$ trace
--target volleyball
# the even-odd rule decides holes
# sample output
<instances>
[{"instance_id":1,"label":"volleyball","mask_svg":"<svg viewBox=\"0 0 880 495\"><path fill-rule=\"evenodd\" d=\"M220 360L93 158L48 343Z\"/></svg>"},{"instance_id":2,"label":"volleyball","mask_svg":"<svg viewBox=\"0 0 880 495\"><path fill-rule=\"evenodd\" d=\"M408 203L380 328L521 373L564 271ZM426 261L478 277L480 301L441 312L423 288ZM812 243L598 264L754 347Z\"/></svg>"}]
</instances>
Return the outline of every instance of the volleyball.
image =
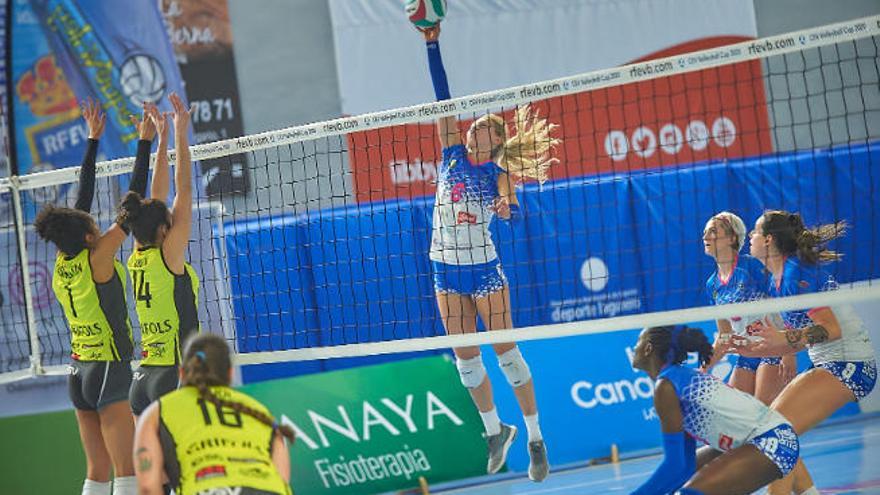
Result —
<instances>
[{"instance_id":1,"label":"volleyball","mask_svg":"<svg viewBox=\"0 0 880 495\"><path fill-rule=\"evenodd\" d=\"M445 17L447 9L446 0L406 0L405 7L406 12L409 19L417 28L423 29L433 27Z\"/></svg>"},{"instance_id":2,"label":"volleyball","mask_svg":"<svg viewBox=\"0 0 880 495\"><path fill-rule=\"evenodd\" d=\"M166 82L163 70L158 60L148 55L141 54L127 58L121 67L120 82L123 92L135 106L140 107L143 102L157 102L164 94Z\"/></svg>"}]
</instances>

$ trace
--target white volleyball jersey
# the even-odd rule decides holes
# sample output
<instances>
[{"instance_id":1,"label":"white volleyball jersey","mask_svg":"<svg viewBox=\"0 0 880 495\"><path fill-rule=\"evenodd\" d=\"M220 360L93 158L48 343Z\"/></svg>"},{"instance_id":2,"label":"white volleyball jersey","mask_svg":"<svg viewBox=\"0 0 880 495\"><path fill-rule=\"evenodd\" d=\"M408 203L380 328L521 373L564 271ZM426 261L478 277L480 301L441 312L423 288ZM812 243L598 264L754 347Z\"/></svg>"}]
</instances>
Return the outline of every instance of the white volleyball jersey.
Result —
<instances>
[{"instance_id":1,"label":"white volleyball jersey","mask_svg":"<svg viewBox=\"0 0 880 495\"><path fill-rule=\"evenodd\" d=\"M432 237L429 256L432 261L455 265L483 264L497 259L497 253L489 228L495 214L493 206L498 194L497 185L498 175L503 172L494 162L474 166L469 160L464 145L454 145L443 150L443 158L439 169L433 214Z\"/></svg>"},{"instance_id":2,"label":"white volleyball jersey","mask_svg":"<svg viewBox=\"0 0 880 495\"><path fill-rule=\"evenodd\" d=\"M817 344L808 347L809 357L814 364L842 361L854 362L875 360L875 355L866 326L850 304L830 306L840 326L841 334L840 338ZM832 275L820 267L806 266L794 257L789 257L785 262L781 279L777 280L770 279L768 292L772 298L835 290L839 287ZM781 312L786 328L793 329L801 329L811 326L813 322L809 315L822 307L809 309Z\"/></svg>"},{"instance_id":3,"label":"white volleyball jersey","mask_svg":"<svg viewBox=\"0 0 880 495\"><path fill-rule=\"evenodd\" d=\"M673 385L680 400L684 422L684 430L692 437L720 451L725 451L738 447L749 440L787 422L781 414L771 409L755 397L731 387L712 376L680 365L670 365L660 372L658 379L666 379Z\"/></svg>"}]
</instances>

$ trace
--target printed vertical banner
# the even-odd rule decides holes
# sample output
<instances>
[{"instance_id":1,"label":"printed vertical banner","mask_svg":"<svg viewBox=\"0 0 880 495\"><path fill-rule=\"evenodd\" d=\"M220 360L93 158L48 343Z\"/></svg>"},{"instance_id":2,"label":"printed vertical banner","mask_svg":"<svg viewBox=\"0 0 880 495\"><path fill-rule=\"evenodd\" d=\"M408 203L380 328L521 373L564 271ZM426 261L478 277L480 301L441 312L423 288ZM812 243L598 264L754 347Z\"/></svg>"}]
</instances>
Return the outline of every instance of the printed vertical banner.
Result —
<instances>
[{"instance_id":1,"label":"printed vertical banner","mask_svg":"<svg viewBox=\"0 0 880 495\"><path fill-rule=\"evenodd\" d=\"M6 15L8 2L5 0L0 0L0 177L5 177L10 175L9 153L8 146L7 134L9 127L8 123L7 92L7 64L10 62L7 59L6 30L11 28ZM0 211L3 211L3 200L0 198Z\"/></svg>"},{"instance_id":2,"label":"printed vertical banner","mask_svg":"<svg viewBox=\"0 0 880 495\"><path fill-rule=\"evenodd\" d=\"M486 445L481 437L482 423L468 393L461 385L454 363L444 355L424 358L248 385L240 389L265 404L279 420L292 422L297 440L291 450L291 484L297 493L322 494L366 494L417 488L421 476L434 483L486 474Z\"/></svg>"},{"instance_id":3,"label":"printed vertical banner","mask_svg":"<svg viewBox=\"0 0 880 495\"><path fill-rule=\"evenodd\" d=\"M233 40L227 0L163 0L161 3L168 33L184 80L189 101L196 109L192 119L195 133L194 143L203 143L241 136L243 132L240 101L232 46ZM249 191L246 155L234 155L200 162L206 195L210 197L232 194L244 194Z\"/></svg>"},{"instance_id":4,"label":"printed vertical banner","mask_svg":"<svg viewBox=\"0 0 880 495\"><path fill-rule=\"evenodd\" d=\"M132 0L124 2L105 2L97 0L33 0L15 2L14 17L16 36L16 48L12 62L12 74L16 95L14 106L16 129L16 150L20 175L80 164L89 132L79 113L78 102L90 97L99 101L107 115L107 124L99 149L99 159L110 159L135 155L138 136L129 116L140 114L142 102L153 101L164 111L172 110L166 96L173 90L184 96L182 80L156 3L149 0ZM65 199L71 187L65 186L24 196L29 204L54 203ZM109 191L97 191L98 195L116 197L114 189L126 185L113 182ZM137 22L119 22L120 19L137 19Z\"/></svg>"}]
</instances>

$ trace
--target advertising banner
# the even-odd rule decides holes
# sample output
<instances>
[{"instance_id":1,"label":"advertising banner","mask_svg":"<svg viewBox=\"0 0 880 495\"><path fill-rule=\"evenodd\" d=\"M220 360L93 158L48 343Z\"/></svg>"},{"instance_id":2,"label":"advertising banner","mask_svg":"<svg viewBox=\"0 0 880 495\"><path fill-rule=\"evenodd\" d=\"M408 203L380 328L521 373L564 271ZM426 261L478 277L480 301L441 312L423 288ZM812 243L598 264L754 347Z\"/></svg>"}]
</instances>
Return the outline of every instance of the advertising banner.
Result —
<instances>
[{"instance_id":1,"label":"advertising banner","mask_svg":"<svg viewBox=\"0 0 880 495\"><path fill-rule=\"evenodd\" d=\"M0 54L4 54L0 58L0 177L10 176L9 163L8 159L9 155L7 135L9 125L8 118L9 112L7 98L7 64L10 62L7 60L6 31L10 28L6 14L7 10L8 0L0 0L0 30ZM2 203L0 205L0 212L3 208Z\"/></svg>"},{"instance_id":2,"label":"advertising banner","mask_svg":"<svg viewBox=\"0 0 880 495\"><path fill-rule=\"evenodd\" d=\"M81 164L88 136L87 124L81 119L78 102L88 98L99 100L107 116L107 125L99 147L98 161L135 155L138 136L129 116L139 115L143 101L156 102L162 111L171 111L166 97L172 90L185 97L183 83L156 3L149 0L106 2L98 0L34 0L15 2L14 11L16 48L12 58L12 83L15 93L14 107L17 161L20 175ZM38 205L63 201L70 189L68 185L48 190L30 191L23 196L25 205ZM97 196L118 197L117 190L126 188L128 184L110 180L95 192ZM137 22L120 22L121 19L137 19Z\"/></svg>"},{"instance_id":3,"label":"advertising banner","mask_svg":"<svg viewBox=\"0 0 880 495\"><path fill-rule=\"evenodd\" d=\"M481 438L482 423L468 393L461 385L454 363L446 357L436 356L386 364L246 385L240 389L265 404L276 417L292 423L297 439L291 451L292 469L291 484L297 493L322 494L366 494L415 488L422 476L432 483L486 474L486 442Z\"/></svg>"},{"instance_id":4,"label":"advertising banner","mask_svg":"<svg viewBox=\"0 0 880 495\"><path fill-rule=\"evenodd\" d=\"M527 0L450 5L440 41L454 97L633 63L628 75L641 77L671 72L678 67L671 62L653 63L649 60L748 40L756 36L753 7L750 2L666 0L649 4L630 0L591 2ZM753 156L772 151L762 73L759 62L745 62L723 67L543 100L533 107L560 128L555 135L563 140L556 155L561 161L549 172L552 180L689 164L705 160ZM330 1L344 113L353 114L433 101L423 41L392 2L338 1ZM349 134L349 155L358 202L433 195L439 151L434 124L424 123ZM510 122L512 105L504 103L517 99L540 100L541 95L559 90L559 83L551 82L497 95L498 110ZM466 131L475 115L462 111L461 132ZM572 57L562 46L580 46L585 57ZM612 84L622 73L604 73L602 81ZM486 37L488 18L498 19L490 37Z\"/></svg>"},{"instance_id":5,"label":"advertising banner","mask_svg":"<svg viewBox=\"0 0 880 495\"><path fill-rule=\"evenodd\" d=\"M192 119L194 130L194 144L210 142L244 135L232 42L232 33L227 0L162 0L161 7L169 37L180 68L181 75L186 84L186 93L190 104L197 107ZM208 160L200 162L205 191L208 197L232 194L243 194L249 191L248 169L245 155L234 155L220 159Z\"/></svg>"}]
</instances>

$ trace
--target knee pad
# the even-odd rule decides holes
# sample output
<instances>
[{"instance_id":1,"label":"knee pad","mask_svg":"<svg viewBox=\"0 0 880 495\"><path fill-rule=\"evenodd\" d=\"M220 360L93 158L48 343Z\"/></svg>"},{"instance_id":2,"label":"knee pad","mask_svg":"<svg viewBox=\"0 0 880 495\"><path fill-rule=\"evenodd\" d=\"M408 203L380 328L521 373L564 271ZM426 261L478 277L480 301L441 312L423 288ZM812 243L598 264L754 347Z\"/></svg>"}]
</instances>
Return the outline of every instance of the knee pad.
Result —
<instances>
[{"instance_id":1,"label":"knee pad","mask_svg":"<svg viewBox=\"0 0 880 495\"><path fill-rule=\"evenodd\" d=\"M467 388L472 389L477 387L482 383L486 376L486 371L482 361L482 357L479 355L470 359L464 359L456 358L456 366L458 370L462 384Z\"/></svg>"},{"instance_id":2,"label":"knee pad","mask_svg":"<svg viewBox=\"0 0 880 495\"><path fill-rule=\"evenodd\" d=\"M498 356L498 362L502 371L507 379L508 383L515 388L519 387L527 383L531 378L529 367L523 358L518 347L516 347Z\"/></svg>"}]
</instances>

